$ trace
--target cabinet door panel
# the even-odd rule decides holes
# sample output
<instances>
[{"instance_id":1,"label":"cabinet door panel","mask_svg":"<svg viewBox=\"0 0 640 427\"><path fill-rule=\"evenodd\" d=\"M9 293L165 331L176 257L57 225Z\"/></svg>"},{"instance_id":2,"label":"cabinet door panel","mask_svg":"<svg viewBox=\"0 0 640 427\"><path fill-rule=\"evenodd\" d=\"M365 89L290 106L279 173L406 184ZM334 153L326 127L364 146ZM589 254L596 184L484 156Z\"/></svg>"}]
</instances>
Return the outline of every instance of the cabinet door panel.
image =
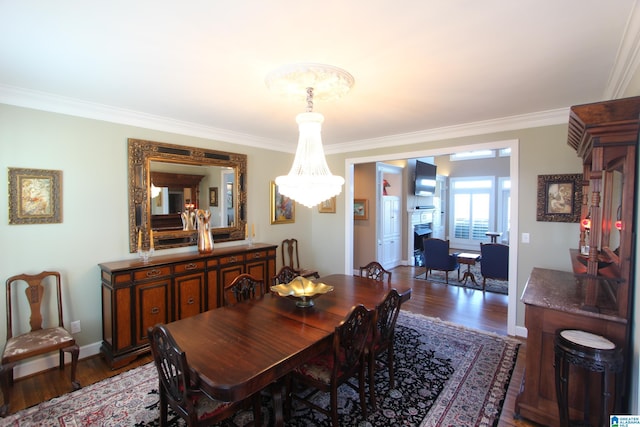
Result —
<instances>
[{"instance_id":1,"label":"cabinet door panel","mask_svg":"<svg viewBox=\"0 0 640 427\"><path fill-rule=\"evenodd\" d=\"M177 320L192 316L204 311L205 291L205 279L204 272L199 273L186 276L177 276L175 279L175 297L174 301L175 309L174 320Z\"/></svg>"},{"instance_id":2,"label":"cabinet door panel","mask_svg":"<svg viewBox=\"0 0 640 427\"><path fill-rule=\"evenodd\" d=\"M136 308L135 312L136 320L136 337L137 345L147 343L147 329L158 323L167 323L170 321L169 314L169 292L171 280L172 279L168 278L164 280L141 284L136 285Z\"/></svg>"}]
</instances>

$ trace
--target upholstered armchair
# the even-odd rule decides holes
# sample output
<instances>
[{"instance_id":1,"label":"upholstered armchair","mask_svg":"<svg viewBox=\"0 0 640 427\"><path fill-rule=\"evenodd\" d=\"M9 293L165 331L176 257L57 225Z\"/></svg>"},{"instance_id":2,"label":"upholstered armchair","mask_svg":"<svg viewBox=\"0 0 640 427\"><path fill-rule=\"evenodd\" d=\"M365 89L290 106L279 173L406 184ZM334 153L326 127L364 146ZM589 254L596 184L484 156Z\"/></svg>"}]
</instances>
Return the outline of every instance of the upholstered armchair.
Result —
<instances>
[{"instance_id":1,"label":"upholstered armchair","mask_svg":"<svg viewBox=\"0 0 640 427\"><path fill-rule=\"evenodd\" d=\"M481 273L483 277L483 289L484 289L487 277L488 278L499 280L508 280L509 272L509 246L507 245L496 243L481 244L481 257L480 261Z\"/></svg>"},{"instance_id":2,"label":"upholstered armchair","mask_svg":"<svg viewBox=\"0 0 640 427\"><path fill-rule=\"evenodd\" d=\"M445 275L446 283L448 283L448 272L453 271L459 268L459 264L457 258L457 253L449 254L450 244L449 240L446 240L434 238L423 238L424 256L424 267L426 268L425 279L427 279L430 272L433 270L445 271Z\"/></svg>"}]
</instances>

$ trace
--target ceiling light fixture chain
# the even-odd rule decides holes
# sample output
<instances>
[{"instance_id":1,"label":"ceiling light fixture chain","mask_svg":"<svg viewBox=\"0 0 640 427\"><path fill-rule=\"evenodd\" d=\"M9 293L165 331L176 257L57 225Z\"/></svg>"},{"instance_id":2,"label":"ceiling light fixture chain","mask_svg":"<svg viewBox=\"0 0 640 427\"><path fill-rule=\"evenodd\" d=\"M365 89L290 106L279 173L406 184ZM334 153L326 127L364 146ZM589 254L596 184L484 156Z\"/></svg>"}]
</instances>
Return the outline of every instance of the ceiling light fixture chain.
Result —
<instances>
[{"instance_id":1,"label":"ceiling light fixture chain","mask_svg":"<svg viewBox=\"0 0 640 427\"><path fill-rule=\"evenodd\" d=\"M313 110L313 87L309 87L306 89L307 95L307 99L306 97L307 103L307 112L312 112Z\"/></svg>"}]
</instances>

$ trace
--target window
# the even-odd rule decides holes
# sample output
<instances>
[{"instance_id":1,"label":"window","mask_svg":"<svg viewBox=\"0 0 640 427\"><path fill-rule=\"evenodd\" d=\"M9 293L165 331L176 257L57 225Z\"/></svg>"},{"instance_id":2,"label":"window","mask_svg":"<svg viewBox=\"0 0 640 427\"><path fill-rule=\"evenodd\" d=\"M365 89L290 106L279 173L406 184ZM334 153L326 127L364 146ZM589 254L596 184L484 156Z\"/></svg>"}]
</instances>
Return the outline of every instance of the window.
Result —
<instances>
[{"instance_id":1,"label":"window","mask_svg":"<svg viewBox=\"0 0 640 427\"><path fill-rule=\"evenodd\" d=\"M463 178L451 178L451 199L450 236L451 246L456 248L474 250L479 250L479 243L487 241L486 232L493 228L495 213L494 202L495 198L494 177L467 177Z\"/></svg>"}]
</instances>

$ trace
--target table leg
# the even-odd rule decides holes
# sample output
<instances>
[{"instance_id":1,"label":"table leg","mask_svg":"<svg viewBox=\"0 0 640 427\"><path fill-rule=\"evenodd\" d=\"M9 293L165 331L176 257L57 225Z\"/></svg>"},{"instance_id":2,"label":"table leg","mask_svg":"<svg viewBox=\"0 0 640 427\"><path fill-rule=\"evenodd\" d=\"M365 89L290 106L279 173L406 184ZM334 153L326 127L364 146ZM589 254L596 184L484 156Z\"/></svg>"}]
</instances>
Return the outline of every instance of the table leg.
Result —
<instances>
[{"instance_id":1,"label":"table leg","mask_svg":"<svg viewBox=\"0 0 640 427\"><path fill-rule=\"evenodd\" d=\"M282 391L284 386L282 380L279 380L271 384L272 399L273 403L274 417L274 427L280 427L284 426L283 398L283 394Z\"/></svg>"},{"instance_id":2,"label":"table leg","mask_svg":"<svg viewBox=\"0 0 640 427\"><path fill-rule=\"evenodd\" d=\"M462 283L466 286L467 279L469 279L470 278L474 285L478 285L477 284L474 274L470 271L471 264L467 264L467 271L465 271L462 279L458 281L463 282L465 283Z\"/></svg>"}]
</instances>

